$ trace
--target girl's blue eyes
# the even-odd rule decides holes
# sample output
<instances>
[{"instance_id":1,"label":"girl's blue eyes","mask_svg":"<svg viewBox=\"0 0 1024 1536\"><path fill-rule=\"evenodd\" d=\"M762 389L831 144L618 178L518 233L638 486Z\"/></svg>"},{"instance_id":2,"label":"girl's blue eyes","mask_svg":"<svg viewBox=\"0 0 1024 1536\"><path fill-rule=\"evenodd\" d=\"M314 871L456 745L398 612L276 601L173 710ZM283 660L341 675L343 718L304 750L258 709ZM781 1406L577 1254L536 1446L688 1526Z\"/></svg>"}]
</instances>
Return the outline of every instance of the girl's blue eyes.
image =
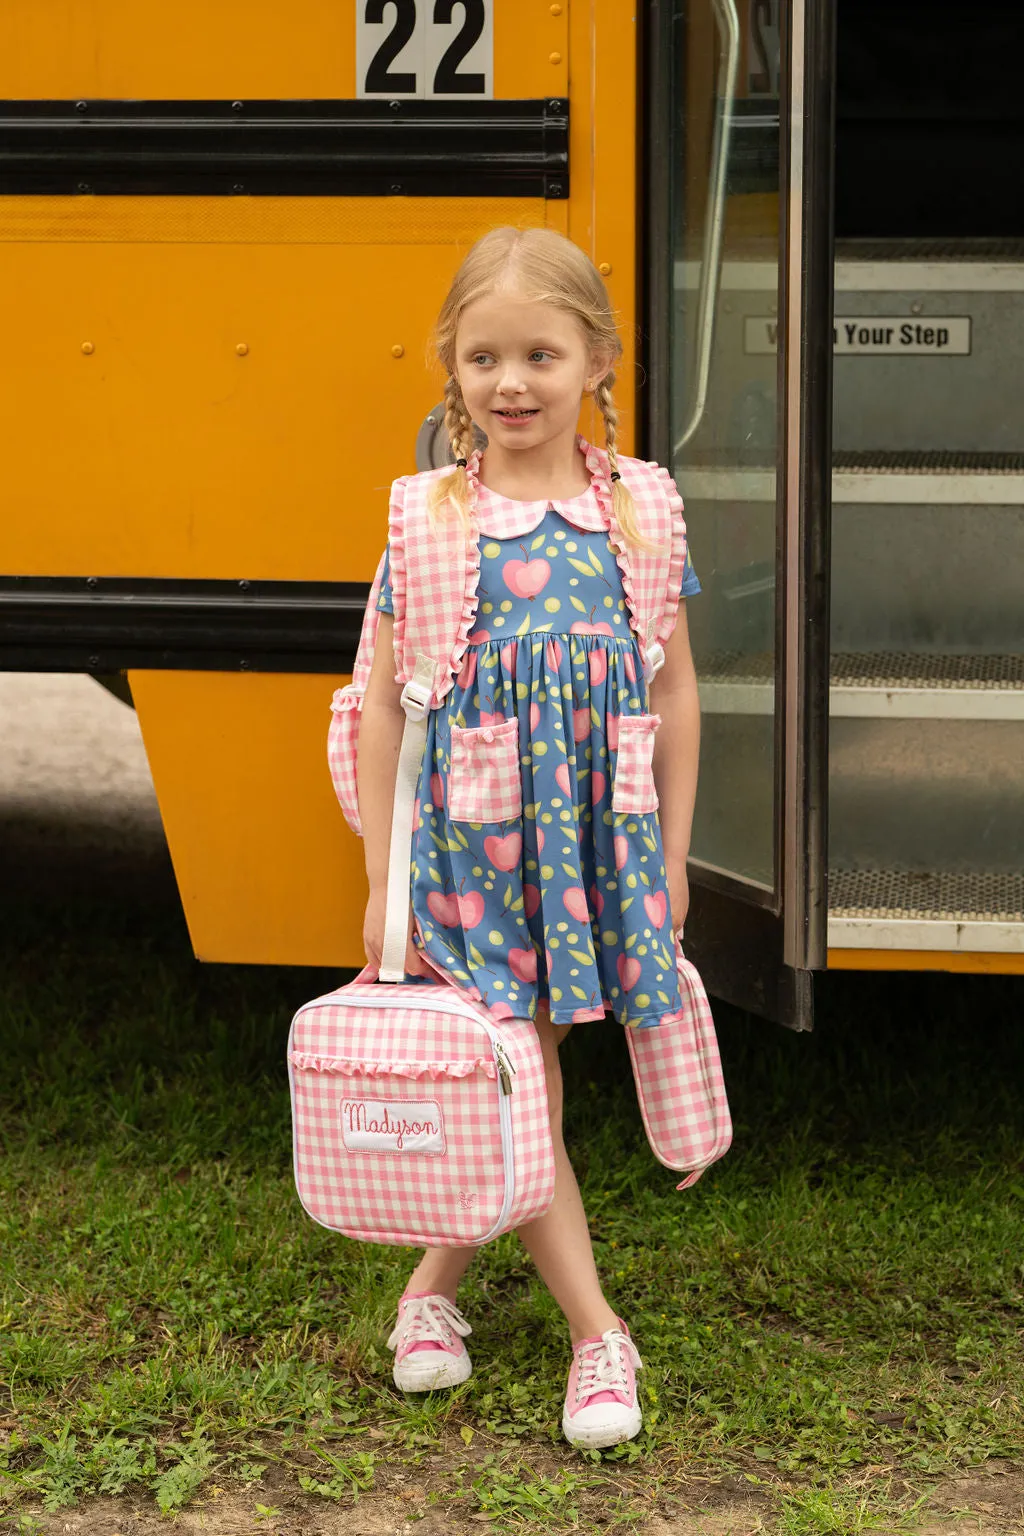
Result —
<instances>
[{"instance_id":1,"label":"girl's blue eyes","mask_svg":"<svg viewBox=\"0 0 1024 1536\"><path fill-rule=\"evenodd\" d=\"M532 362L541 362L554 358L552 353L539 349L529 354L527 361ZM485 366L496 361L491 354L479 353L473 356L471 360L474 365Z\"/></svg>"}]
</instances>

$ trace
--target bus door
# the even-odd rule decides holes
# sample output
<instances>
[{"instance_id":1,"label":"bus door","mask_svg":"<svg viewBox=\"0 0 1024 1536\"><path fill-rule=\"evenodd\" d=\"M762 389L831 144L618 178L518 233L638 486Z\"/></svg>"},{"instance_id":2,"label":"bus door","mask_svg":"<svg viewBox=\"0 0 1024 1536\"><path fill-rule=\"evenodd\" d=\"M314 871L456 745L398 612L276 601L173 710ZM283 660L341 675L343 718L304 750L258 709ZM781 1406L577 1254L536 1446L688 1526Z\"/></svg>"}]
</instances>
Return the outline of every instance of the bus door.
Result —
<instances>
[{"instance_id":1,"label":"bus door","mask_svg":"<svg viewBox=\"0 0 1024 1536\"><path fill-rule=\"evenodd\" d=\"M648 446L651 456L671 465L686 504L691 550L704 593L688 609L702 702L702 754L690 863L691 901L686 945L714 994L798 1028L811 1026L814 970L825 964L828 650L828 554L832 286L831 219L833 47L831 8L824 0L667 0L650 8L647 42L647 358Z\"/></svg>"}]
</instances>

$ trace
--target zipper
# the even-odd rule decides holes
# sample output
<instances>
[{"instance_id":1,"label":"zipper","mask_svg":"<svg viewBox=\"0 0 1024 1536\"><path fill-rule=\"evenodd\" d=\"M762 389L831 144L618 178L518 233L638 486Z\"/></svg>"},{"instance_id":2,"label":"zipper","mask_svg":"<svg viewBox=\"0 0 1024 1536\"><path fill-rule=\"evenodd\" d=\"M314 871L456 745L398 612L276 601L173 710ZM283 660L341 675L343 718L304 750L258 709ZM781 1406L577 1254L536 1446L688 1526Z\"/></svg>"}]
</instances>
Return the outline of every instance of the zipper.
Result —
<instances>
[{"instance_id":1,"label":"zipper","mask_svg":"<svg viewBox=\"0 0 1024 1536\"><path fill-rule=\"evenodd\" d=\"M427 1011L451 1013L470 1020L484 1030L490 1043L497 1070L496 1082L504 1177L504 1192L502 1204L495 1225L477 1242L484 1244L503 1229L514 1200L515 1192L515 1163L510 1098L513 1091L512 1076L517 1074L517 1070L507 1056L503 1043L495 1028L474 1010L459 1003L457 999L452 1001L426 998L417 999L416 1006ZM395 1006L391 1000L360 998L359 1006L386 1008ZM300 1009L300 1013L327 1000L320 998Z\"/></svg>"}]
</instances>

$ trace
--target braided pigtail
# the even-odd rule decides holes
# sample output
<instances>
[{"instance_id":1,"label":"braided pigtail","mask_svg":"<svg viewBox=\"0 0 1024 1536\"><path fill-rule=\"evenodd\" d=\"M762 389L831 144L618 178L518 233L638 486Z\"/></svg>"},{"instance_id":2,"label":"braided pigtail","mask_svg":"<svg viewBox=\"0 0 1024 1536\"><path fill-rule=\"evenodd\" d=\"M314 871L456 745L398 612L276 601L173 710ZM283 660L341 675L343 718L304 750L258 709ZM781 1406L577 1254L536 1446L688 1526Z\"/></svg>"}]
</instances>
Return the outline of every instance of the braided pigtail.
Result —
<instances>
[{"instance_id":1,"label":"braided pigtail","mask_svg":"<svg viewBox=\"0 0 1024 1536\"><path fill-rule=\"evenodd\" d=\"M614 516L627 545L653 553L658 547L643 537L639 525L635 502L628 488L619 475L616 443L617 439L618 413L612 394L615 378L614 372L609 371L594 389L594 401L604 421L606 450L608 455Z\"/></svg>"},{"instance_id":2,"label":"braided pigtail","mask_svg":"<svg viewBox=\"0 0 1024 1536\"><path fill-rule=\"evenodd\" d=\"M434 519L439 519L446 504L454 508L468 536L470 525L470 491L466 465L473 448L473 424L466 408L459 382L450 374L445 385L444 399L445 409L445 429L456 461L452 472L437 481L431 492L429 504L430 515Z\"/></svg>"}]
</instances>

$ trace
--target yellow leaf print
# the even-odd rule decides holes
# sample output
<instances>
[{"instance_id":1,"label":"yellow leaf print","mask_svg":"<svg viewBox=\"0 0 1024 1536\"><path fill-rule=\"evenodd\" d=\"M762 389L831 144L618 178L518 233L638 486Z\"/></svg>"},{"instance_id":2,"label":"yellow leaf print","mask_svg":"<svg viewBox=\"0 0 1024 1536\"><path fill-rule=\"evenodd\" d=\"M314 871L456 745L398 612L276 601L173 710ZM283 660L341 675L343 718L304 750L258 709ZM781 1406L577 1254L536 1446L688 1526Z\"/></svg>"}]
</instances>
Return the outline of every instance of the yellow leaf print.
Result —
<instances>
[{"instance_id":1,"label":"yellow leaf print","mask_svg":"<svg viewBox=\"0 0 1024 1536\"><path fill-rule=\"evenodd\" d=\"M581 989L574 985L572 985L569 990L576 998L585 1002L588 1000L587 993Z\"/></svg>"},{"instance_id":2,"label":"yellow leaf print","mask_svg":"<svg viewBox=\"0 0 1024 1536\"><path fill-rule=\"evenodd\" d=\"M563 870L571 880L576 880L578 872L570 863L563 861L562 866Z\"/></svg>"},{"instance_id":3,"label":"yellow leaf print","mask_svg":"<svg viewBox=\"0 0 1024 1536\"><path fill-rule=\"evenodd\" d=\"M483 968L485 964L483 957L473 944L469 943L468 948L469 958L475 966Z\"/></svg>"},{"instance_id":4,"label":"yellow leaf print","mask_svg":"<svg viewBox=\"0 0 1024 1536\"><path fill-rule=\"evenodd\" d=\"M586 614L588 610L587 610L586 606L579 598L571 594L569 600L572 606L582 613Z\"/></svg>"},{"instance_id":5,"label":"yellow leaf print","mask_svg":"<svg viewBox=\"0 0 1024 1536\"><path fill-rule=\"evenodd\" d=\"M624 947L627 950L631 948L636 941L636 934L631 934L626 937Z\"/></svg>"},{"instance_id":6,"label":"yellow leaf print","mask_svg":"<svg viewBox=\"0 0 1024 1536\"><path fill-rule=\"evenodd\" d=\"M516 631L516 636L522 636L530 633L531 621L529 613L527 614Z\"/></svg>"},{"instance_id":7,"label":"yellow leaf print","mask_svg":"<svg viewBox=\"0 0 1024 1536\"><path fill-rule=\"evenodd\" d=\"M591 546L588 550L588 556L595 570L599 575L603 575L603 568L599 557L594 549Z\"/></svg>"},{"instance_id":8,"label":"yellow leaf print","mask_svg":"<svg viewBox=\"0 0 1024 1536\"><path fill-rule=\"evenodd\" d=\"M546 534L542 533L532 541L530 546L531 550L537 549L545 542Z\"/></svg>"},{"instance_id":9,"label":"yellow leaf print","mask_svg":"<svg viewBox=\"0 0 1024 1536\"><path fill-rule=\"evenodd\" d=\"M590 565L569 556L568 562L575 570L588 577L593 574Z\"/></svg>"}]
</instances>

